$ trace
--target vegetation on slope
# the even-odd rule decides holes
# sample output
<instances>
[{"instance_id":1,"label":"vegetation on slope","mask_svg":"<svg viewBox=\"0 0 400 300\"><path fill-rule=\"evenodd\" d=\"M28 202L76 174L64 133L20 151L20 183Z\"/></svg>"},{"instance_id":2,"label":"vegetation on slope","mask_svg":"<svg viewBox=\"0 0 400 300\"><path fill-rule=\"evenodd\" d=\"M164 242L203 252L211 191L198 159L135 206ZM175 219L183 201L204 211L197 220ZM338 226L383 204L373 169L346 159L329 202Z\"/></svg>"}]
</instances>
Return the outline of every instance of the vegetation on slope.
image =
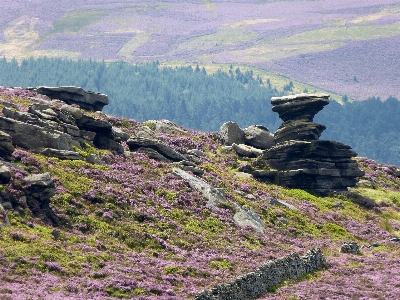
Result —
<instances>
[{"instance_id":1,"label":"vegetation on slope","mask_svg":"<svg viewBox=\"0 0 400 300\"><path fill-rule=\"evenodd\" d=\"M187 134L157 134L166 144L183 153L190 149L199 149L207 153L199 167L205 171L203 179L213 186L223 188L228 199L251 208L260 215L266 227L266 234L256 233L250 228L239 228L232 218L236 209L227 203L215 211L210 210L201 194L170 172L176 165L151 159L144 154L133 152L118 155L105 150L98 150L88 143L83 144L83 152L95 153L101 157L102 165L94 165L81 161L61 160L36 154L20 149L15 150L12 182L1 186L1 198L14 203L20 201L18 192L24 189L21 179L27 173L51 172L58 191L51 201L51 207L60 221L56 229L49 221L34 217L31 211L21 204L18 209L7 211L12 226L0 229L1 299L45 298L104 299L132 298L145 299L177 299L192 298L198 291L229 280L254 269L263 262L296 251L303 255L311 247L321 247L328 260L328 267L298 281L287 282L268 293L265 298L289 299L338 297L345 300L360 297L399 298L400 290L396 276L400 267L398 242L390 239L400 236L400 181L393 166L381 165L367 158L357 159L361 168L366 171L364 187L353 188L349 193L320 198L301 190L292 190L236 176L236 171L244 168L249 161L223 149L215 134L187 130ZM131 135L144 125L132 120L102 115L106 120ZM14 90L2 92L1 99L18 104L22 111L30 101ZM362 247L362 255L339 254L340 245L345 241L357 241ZM278 198L295 206L297 210L269 204L268 198Z\"/></svg>"}]
</instances>

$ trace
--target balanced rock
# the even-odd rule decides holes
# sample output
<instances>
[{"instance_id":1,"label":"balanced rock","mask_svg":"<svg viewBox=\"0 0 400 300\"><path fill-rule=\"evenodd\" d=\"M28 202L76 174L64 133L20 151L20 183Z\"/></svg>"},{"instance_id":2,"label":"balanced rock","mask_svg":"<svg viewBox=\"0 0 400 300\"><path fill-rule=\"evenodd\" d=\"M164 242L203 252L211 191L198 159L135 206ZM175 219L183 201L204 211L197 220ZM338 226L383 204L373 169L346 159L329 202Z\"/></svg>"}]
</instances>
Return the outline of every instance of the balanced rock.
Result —
<instances>
[{"instance_id":1,"label":"balanced rock","mask_svg":"<svg viewBox=\"0 0 400 300\"><path fill-rule=\"evenodd\" d=\"M52 99L57 99L61 100L70 105L75 104L79 105L81 108L92 111L101 111L105 105L108 105L109 101L108 96L103 94L98 93L84 90L80 87L70 86L52 87L42 86L34 89L34 91L40 94L45 95Z\"/></svg>"},{"instance_id":2,"label":"balanced rock","mask_svg":"<svg viewBox=\"0 0 400 300\"><path fill-rule=\"evenodd\" d=\"M252 172L254 177L263 179L286 187L303 189L318 195L326 195L334 191L347 190L347 187L356 186L357 178L363 176L364 172L359 169L357 162L351 159L357 155L350 146L334 141L318 140L326 126L312 122L314 115L329 103L329 95L321 94L301 94L276 98L271 98L272 110L279 113L284 122L274 135L274 146L265 150L257 165L267 166L263 169Z\"/></svg>"}]
</instances>

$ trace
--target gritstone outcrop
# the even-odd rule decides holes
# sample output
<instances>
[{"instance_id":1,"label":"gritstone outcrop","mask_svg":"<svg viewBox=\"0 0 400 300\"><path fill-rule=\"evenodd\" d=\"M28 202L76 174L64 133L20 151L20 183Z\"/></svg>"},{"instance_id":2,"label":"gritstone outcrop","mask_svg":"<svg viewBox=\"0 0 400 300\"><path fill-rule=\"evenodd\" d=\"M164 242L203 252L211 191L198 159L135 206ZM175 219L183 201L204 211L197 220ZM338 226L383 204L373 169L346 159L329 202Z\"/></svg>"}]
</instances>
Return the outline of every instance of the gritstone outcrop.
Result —
<instances>
[{"instance_id":1,"label":"gritstone outcrop","mask_svg":"<svg viewBox=\"0 0 400 300\"><path fill-rule=\"evenodd\" d=\"M357 155L349 146L338 142L318 139L325 128L323 124L313 123L313 116L329 103L329 95L323 94L298 94L288 96L271 98L272 108L284 122L274 134L274 146L266 150L260 158L259 163L266 166L268 170L257 170L252 175L273 182L286 187L303 189L316 194L325 195L335 191L347 190L347 187L355 186L357 182L357 177L361 177L364 173L358 168L357 162L351 159Z\"/></svg>"}]
</instances>

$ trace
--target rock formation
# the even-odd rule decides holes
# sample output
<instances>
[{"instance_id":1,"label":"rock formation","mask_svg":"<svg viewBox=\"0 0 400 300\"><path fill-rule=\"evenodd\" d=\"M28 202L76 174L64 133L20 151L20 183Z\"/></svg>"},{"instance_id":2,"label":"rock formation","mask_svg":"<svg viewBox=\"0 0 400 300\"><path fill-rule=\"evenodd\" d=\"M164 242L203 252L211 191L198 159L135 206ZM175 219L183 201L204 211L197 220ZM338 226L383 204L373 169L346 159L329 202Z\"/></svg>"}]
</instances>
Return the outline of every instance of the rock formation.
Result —
<instances>
[{"instance_id":1,"label":"rock formation","mask_svg":"<svg viewBox=\"0 0 400 300\"><path fill-rule=\"evenodd\" d=\"M250 158L260 156L263 150L268 149L274 145L274 135L265 127L261 125L252 125L247 128L243 129L240 128L237 123L236 123L230 121L225 123L220 127L219 136L224 145L226 150L234 150L239 156L250 157Z\"/></svg>"},{"instance_id":2,"label":"rock formation","mask_svg":"<svg viewBox=\"0 0 400 300\"><path fill-rule=\"evenodd\" d=\"M101 149L109 149L123 154L123 148L119 142L128 138L126 134L120 133L112 129L112 125L106 120L100 119L86 114L78 108L68 105L64 105L60 108L56 106L50 101L48 103L42 101L39 103L34 103L28 106L28 112L20 111L6 107L2 109L3 116L0 116L0 129L5 132L1 136L0 151L0 155L9 159L13 150L12 145L39 152L44 151L43 154L57 157L65 159L79 159L78 153L72 151L72 145L79 146L79 142L85 140L91 142L97 147Z\"/></svg>"},{"instance_id":3,"label":"rock formation","mask_svg":"<svg viewBox=\"0 0 400 300\"><path fill-rule=\"evenodd\" d=\"M107 105L109 102L107 95L102 94L89 91L86 91L79 87L72 86L52 87L43 86L32 89L39 94L45 95L52 99L56 99L61 100L70 105L75 104L79 105L81 108L92 111L101 111L105 105Z\"/></svg>"},{"instance_id":4,"label":"rock formation","mask_svg":"<svg viewBox=\"0 0 400 300\"><path fill-rule=\"evenodd\" d=\"M316 194L325 195L335 191L345 190L349 187L356 185L357 178L362 176L363 172L359 170L357 163L351 158L358 155L350 149L351 147L335 141L318 140L325 126L313 122L313 116L329 103L329 95L323 94L300 94L282 97L274 97L270 100L273 106L272 110L278 113L280 117L284 122L274 134L274 146L264 152L257 164L266 166L266 170L256 170L252 175L287 187L303 189Z\"/></svg>"}]
</instances>

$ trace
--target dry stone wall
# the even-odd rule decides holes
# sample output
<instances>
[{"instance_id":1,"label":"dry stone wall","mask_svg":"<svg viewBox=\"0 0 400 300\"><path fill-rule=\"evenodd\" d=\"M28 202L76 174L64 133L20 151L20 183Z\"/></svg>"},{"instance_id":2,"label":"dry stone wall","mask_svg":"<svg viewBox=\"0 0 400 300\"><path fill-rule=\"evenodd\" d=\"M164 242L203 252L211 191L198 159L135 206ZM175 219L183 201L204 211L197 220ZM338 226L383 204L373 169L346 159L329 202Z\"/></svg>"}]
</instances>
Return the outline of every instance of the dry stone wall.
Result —
<instances>
[{"instance_id":1,"label":"dry stone wall","mask_svg":"<svg viewBox=\"0 0 400 300\"><path fill-rule=\"evenodd\" d=\"M254 271L239 277L233 281L223 285L217 285L211 290L205 290L199 293L195 297L196 300L223 300L227 299L234 300L238 300L257 299L263 295L271 288L285 280L298 278L306 274L314 271L322 267L326 262L325 258L320 249L315 248L308 251L305 255L301 257L296 253L291 254L274 260L269 261L259 267Z\"/></svg>"}]
</instances>

